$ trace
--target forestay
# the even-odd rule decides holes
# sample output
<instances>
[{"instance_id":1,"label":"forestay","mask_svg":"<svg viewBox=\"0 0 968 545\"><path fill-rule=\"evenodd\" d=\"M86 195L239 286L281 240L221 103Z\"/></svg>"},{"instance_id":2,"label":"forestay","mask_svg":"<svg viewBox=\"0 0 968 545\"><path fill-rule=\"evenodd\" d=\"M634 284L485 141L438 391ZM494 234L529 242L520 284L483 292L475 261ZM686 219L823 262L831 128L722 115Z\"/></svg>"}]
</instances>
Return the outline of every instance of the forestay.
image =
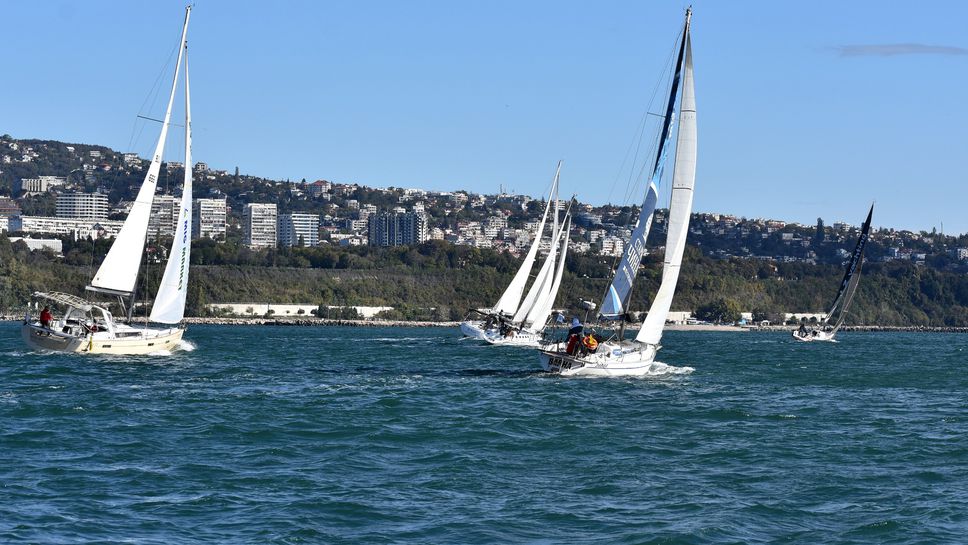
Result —
<instances>
[{"instance_id":1,"label":"forestay","mask_svg":"<svg viewBox=\"0 0 968 545\"><path fill-rule=\"evenodd\" d=\"M191 121L190 95L187 56L186 55L185 72L185 101L186 105L185 134L185 174L176 230L163 277L150 314L150 319L155 322L173 324L179 323L183 319L187 295L192 229L192 186Z\"/></svg>"},{"instance_id":2,"label":"forestay","mask_svg":"<svg viewBox=\"0 0 968 545\"><path fill-rule=\"evenodd\" d=\"M627 309L633 285L643 258L646 254L646 241L650 231L655 208L658 201L658 187L661 182L672 132L672 128L675 115L675 105L678 94L684 50L684 45L678 55L662 128L660 132L659 147L656 153L656 158L649 184L636 225L624 251L623 256L601 305L600 317L607 320L622 319ZM684 44L687 33L683 33Z\"/></svg>"},{"instance_id":3,"label":"forestay","mask_svg":"<svg viewBox=\"0 0 968 545\"><path fill-rule=\"evenodd\" d=\"M838 330L846 317L847 311L857 289L861 275L860 271L866 244L869 239L869 233L873 210L873 204L862 227L860 236L849 261L837 295L830 311L824 321L825 326L833 323L833 332Z\"/></svg>"},{"instance_id":4,"label":"forestay","mask_svg":"<svg viewBox=\"0 0 968 545\"><path fill-rule=\"evenodd\" d=\"M170 121L171 114L185 43L190 13L190 8L186 13L174 74L171 90L160 134L147 174L128 215L119 233L93 279L88 289L128 295L134 291L145 244L150 213L155 192Z\"/></svg>"},{"instance_id":5,"label":"forestay","mask_svg":"<svg viewBox=\"0 0 968 545\"><path fill-rule=\"evenodd\" d=\"M692 206L696 167L697 145L696 110L688 19L683 39L684 63L680 114L669 217L662 281L648 314L636 338L641 343L658 344L670 309L678 279L687 236Z\"/></svg>"},{"instance_id":6,"label":"forestay","mask_svg":"<svg viewBox=\"0 0 968 545\"><path fill-rule=\"evenodd\" d=\"M540 222L529 250L522 264L503 294L491 311L496 314L514 315L517 310L529 276L537 256L548 215L551 208L552 199L556 202L556 217L557 215L557 191L559 180L561 161L559 161L556 170L545 211Z\"/></svg>"}]
</instances>

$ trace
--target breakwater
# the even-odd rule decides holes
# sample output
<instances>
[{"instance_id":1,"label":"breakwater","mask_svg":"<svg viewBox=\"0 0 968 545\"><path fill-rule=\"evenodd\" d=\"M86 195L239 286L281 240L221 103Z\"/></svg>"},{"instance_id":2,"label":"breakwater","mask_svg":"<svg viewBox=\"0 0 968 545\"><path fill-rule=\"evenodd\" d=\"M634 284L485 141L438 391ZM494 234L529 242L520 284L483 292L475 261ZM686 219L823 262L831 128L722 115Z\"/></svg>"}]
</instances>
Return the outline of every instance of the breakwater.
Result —
<instances>
[{"instance_id":1,"label":"breakwater","mask_svg":"<svg viewBox=\"0 0 968 545\"><path fill-rule=\"evenodd\" d=\"M459 327L459 321L421 321L358 319L290 318L186 317L183 321L187 324L278 326L295 327L334 326L367 327ZM968 327L942 326L893 326L860 325L842 327L840 331L853 332L886 332L968 333ZM797 326L778 325L770 326L722 326L700 325L668 325L667 330L690 331L737 331L766 332L793 331ZM23 314L0 314L0 321L22 321ZM589 327L604 327L598 324L589 323ZM628 327L629 332L637 329L637 325Z\"/></svg>"}]
</instances>

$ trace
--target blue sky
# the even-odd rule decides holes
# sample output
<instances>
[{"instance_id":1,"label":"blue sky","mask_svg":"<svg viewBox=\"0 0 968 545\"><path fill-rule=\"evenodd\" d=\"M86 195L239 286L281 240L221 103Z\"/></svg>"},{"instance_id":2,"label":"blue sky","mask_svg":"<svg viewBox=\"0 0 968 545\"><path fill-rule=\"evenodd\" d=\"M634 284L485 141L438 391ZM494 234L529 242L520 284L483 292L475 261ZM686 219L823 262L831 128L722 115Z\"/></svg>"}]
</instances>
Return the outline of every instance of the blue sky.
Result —
<instances>
[{"instance_id":1,"label":"blue sky","mask_svg":"<svg viewBox=\"0 0 968 545\"><path fill-rule=\"evenodd\" d=\"M686 3L669 1L516 1L458 2L448 0L258 3L198 0L189 33L196 158L213 166L276 179L323 179L372 185L495 193L499 186L537 196L546 189L557 159L563 159L562 189L594 204L625 201L627 175L621 167L673 45ZM700 141L695 210L814 223L817 217L860 224L869 203L876 199L875 225L919 230L942 226L947 233L968 232L968 106L965 98L968 87L968 2L803 1L791 2L696 0L693 34ZM43 138L97 144L148 155L157 128L136 121L136 114L160 115L163 100L145 102L176 45L184 3L169 1L20 2L4 4L5 51L0 89L0 132L19 138Z\"/></svg>"}]
</instances>

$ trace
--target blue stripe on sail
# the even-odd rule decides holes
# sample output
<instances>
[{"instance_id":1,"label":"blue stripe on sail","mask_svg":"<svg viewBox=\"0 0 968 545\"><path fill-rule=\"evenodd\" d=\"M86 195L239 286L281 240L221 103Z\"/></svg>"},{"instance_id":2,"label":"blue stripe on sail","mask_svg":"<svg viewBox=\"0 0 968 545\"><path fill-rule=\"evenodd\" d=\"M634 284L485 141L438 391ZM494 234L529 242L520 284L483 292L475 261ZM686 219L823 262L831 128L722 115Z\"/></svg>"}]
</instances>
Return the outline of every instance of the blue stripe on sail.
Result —
<instances>
[{"instance_id":1,"label":"blue stripe on sail","mask_svg":"<svg viewBox=\"0 0 968 545\"><path fill-rule=\"evenodd\" d=\"M604 301L601 313L601 317L605 319L616 319L621 317L624 312L624 308L613 283L609 288L608 292Z\"/></svg>"}]
</instances>

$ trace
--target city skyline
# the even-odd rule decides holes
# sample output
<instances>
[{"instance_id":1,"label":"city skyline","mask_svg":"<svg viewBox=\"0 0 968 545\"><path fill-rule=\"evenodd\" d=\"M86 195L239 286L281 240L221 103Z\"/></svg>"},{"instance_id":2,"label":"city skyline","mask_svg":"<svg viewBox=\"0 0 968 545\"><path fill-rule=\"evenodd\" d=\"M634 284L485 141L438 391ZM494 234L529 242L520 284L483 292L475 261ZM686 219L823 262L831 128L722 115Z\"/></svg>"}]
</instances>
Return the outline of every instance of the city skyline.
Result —
<instances>
[{"instance_id":1,"label":"city skyline","mask_svg":"<svg viewBox=\"0 0 968 545\"><path fill-rule=\"evenodd\" d=\"M499 187L536 197L544 195L557 159L563 159L562 191L590 203L638 204L642 193L627 189L622 165L679 28L684 6L673 2L652 3L610 2L591 8L579 3L456 5L441 3L335 5L293 2L268 11L256 5L213 2L195 7L189 32L196 156L215 167L273 179L326 179L340 183L497 193ZM878 201L874 225L918 231L944 227L945 233L968 233L968 216L963 211L966 165L962 153L968 114L959 93L964 88L968 50L959 25L968 8L952 1L900 7L877 4L820 2L802 6L747 2L739 6L695 1L694 33L700 134L696 210L810 223L820 218L857 224L871 201ZM0 91L5 131L13 136L99 144L148 156L154 129L135 122L135 115L157 116L158 101L145 100L154 81L167 86L164 65L175 46L183 4L169 1L125 10L119 2L100 2L82 7L69 4L8 5L12 43L30 43L8 72L9 84Z\"/></svg>"}]
</instances>

